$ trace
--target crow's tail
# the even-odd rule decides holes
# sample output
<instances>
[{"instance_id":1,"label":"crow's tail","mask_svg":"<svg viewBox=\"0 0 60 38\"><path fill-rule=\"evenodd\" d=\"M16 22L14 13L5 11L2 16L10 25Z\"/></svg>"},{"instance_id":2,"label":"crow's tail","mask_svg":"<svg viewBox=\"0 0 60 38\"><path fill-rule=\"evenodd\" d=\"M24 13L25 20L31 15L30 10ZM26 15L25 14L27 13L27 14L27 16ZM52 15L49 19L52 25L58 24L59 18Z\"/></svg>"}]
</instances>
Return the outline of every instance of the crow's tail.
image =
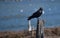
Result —
<instances>
[{"instance_id":1,"label":"crow's tail","mask_svg":"<svg viewBox=\"0 0 60 38\"><path fill-rule=\"evenodd\" d=\"M33 17L28 17L27 21L28 20L31 20L32 18Z\"/></svg>"}]
</instances>

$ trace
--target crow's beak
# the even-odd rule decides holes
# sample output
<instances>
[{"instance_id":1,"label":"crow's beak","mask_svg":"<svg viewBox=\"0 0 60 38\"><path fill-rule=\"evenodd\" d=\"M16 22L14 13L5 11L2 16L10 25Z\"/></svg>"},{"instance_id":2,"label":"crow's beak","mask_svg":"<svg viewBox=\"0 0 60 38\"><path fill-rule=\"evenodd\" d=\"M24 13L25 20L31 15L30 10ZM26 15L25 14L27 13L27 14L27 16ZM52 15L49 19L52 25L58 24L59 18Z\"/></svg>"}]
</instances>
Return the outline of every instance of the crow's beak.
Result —
<instances>
[{"instance_id":1,"label":"crow's beak","mask_svg":"<svg viewBox=\"0 0 60 38\"><path fill-rule=\"evenodd\" d=\"M46 12L42 11L42 15L43 14Z\"/></svg>"}]
</instances>

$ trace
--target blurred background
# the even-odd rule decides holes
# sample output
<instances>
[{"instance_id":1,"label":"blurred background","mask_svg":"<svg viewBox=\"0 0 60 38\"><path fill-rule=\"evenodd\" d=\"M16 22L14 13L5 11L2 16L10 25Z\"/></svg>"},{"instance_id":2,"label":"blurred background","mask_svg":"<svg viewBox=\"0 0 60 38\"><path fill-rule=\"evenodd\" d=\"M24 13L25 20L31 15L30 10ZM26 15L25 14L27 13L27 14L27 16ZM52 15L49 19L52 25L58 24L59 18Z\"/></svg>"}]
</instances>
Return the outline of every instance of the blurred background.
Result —
<instances>
[{"instance_id":1,"label":"blurred background","mask_svg":"<svg viewBox=\"0 0 60 38\"><path fill-rule=\"evenodd\" d=\"M27 18L33 14L35 12L41 7L44 9L45 12L46 13L39 18L45 20L45 27L49 27L50 28L56 26L60 26L60 0L0 0L0 31L12 30L15 31L21 30L28 29L28 22ZM35 18L31 20L32 24L32 26L36 27L36 23L37 19Z\"/></svg>"}]
</instances>

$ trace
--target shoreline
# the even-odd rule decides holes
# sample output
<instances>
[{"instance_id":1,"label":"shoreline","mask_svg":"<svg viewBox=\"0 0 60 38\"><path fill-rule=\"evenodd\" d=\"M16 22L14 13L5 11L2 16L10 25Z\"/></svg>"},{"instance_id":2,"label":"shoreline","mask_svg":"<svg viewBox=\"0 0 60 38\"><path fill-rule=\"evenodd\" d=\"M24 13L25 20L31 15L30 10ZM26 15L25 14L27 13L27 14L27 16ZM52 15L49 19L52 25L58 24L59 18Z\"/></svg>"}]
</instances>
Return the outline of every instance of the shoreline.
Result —
<instances>
[{"instance_id":1,"label":"shoreline","mask_svg":"<svg viewBox=\"0 0 60 38\"><path fill-rule=\"evenodd\" d=\"M20 31L7 31L1 32L0 30L0 38L31 38L31 34L32 33L28 32L28 30L24 30ZM56 38L60 38L60 27L56 27L54 28L45 28L44 31L44 38L50 38L48 37L54 38L52 37ZM35 38L36 32L35 30L34 32L34 36L33 37Z\"/></svg>"}]
</instances>

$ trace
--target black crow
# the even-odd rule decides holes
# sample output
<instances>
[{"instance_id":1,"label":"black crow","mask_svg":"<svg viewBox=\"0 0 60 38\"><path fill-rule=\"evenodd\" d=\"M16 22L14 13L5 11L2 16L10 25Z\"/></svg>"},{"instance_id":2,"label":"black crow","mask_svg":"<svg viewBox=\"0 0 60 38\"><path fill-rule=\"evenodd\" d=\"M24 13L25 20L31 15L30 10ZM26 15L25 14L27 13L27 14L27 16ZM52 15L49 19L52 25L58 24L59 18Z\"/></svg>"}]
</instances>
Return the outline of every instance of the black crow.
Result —
<instances>
[{"instance_id":1,"label":"black crow","mask_svg":"<svg viewBox=\"0 0 60 38\"><path fill-rule=\"evenodd\" d=\"M33 18L37 18L41 16L44 12L43 13L43 8L41 8L34 13L33 14L32 16L28 17L28 20L31 20Z\"/></svg>"}]
</instances>

